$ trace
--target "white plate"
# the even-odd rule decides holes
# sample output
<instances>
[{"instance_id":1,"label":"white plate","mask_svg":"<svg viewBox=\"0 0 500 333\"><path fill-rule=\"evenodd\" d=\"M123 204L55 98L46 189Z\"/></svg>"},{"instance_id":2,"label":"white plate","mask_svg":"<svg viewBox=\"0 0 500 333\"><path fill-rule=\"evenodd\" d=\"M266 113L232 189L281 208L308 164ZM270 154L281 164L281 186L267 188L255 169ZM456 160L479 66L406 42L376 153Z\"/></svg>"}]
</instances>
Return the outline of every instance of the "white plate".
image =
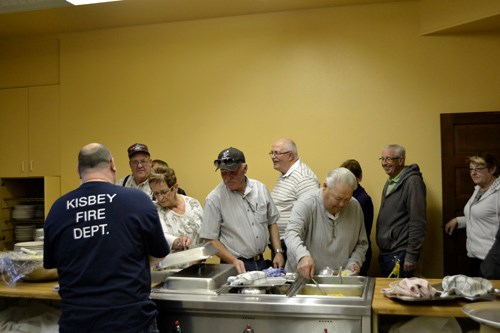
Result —
<instances>
[{"instance_id":1,"label":"white plate","mask_svg":"<svg viewBox=\"0 0 500 333\"><path fill-rule=\"evenodd\" d=\"M468 304L462 307L462 311L466 314L471 318L478 322L495 328L500 329L500 303L496 302L477 302L479 303Z\"/></svg>"}]
</instances>

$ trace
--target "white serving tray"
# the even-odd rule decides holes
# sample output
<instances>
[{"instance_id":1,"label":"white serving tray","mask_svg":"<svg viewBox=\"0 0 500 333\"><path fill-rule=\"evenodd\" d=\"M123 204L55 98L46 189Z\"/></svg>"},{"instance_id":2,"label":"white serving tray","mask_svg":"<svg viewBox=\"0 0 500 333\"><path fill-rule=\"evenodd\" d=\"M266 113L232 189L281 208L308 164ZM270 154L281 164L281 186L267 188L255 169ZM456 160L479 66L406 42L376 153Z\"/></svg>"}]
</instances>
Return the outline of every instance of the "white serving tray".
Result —
<instances>
[{"instance_id":1,"label":"white serving tray","mask_svg":"<svg viewBox=\"0 0 500 333\"><path fill-rule=\"evenodd\" d=\"M210 258L218 252L212 243L205 243L187 250L172 253L166 256L158 265L161 269L163 269L170 267L189 263Z\"/></svg>"}]
</instances>

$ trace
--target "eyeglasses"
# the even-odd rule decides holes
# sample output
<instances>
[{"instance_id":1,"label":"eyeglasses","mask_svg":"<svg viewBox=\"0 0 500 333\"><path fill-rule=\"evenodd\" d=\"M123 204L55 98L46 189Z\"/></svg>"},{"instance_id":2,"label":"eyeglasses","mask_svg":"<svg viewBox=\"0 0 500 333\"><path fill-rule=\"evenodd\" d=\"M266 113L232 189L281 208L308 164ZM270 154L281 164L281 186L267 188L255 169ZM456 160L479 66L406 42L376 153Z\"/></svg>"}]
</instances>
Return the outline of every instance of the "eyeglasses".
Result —
<instances>
[{"instance_id":1,"label":"eyeglasses","mask_svg":"<svg viewBox=\"0 0 500 333\"><path fill-rule=\"evenodd\" d=\"M151 160L133 160L129 162L131 163L130 164L135 167L139 165L140 164L144 166L145 165L151 162L149 161Z\"/></svg>"},{"instance_id":2,"label":"eyeglasses","mask_svg":"<svg viewBox=\"0 0 500 333\"><path fill-rule=\"evenodd\" d=\"M399 159L401 157L380 157L379 160L383 162L387 162Z\"/></svg>"},{"instance_id":3,"label":"eyeglasses","mask_svg":"<svg viewBox=\"0 0 500 333\"><path fill-rule=\"evenodd\" d=\"M175 185L175 184L171 186L168 190L164 190L159 192L154 192L153 195L156 199L158 199L162 196L165 196L169 194L172 190Z\"/></svg>"},{"instance_id":4,"label":"eyeglasses","mask_svg":"<svg viewBox=\"0 0 500 333\"><path fill-rule=\"evenodd\" d=\"M214 165L217 169L218 168L223 164L228 167L232 167L238 164L243 162L243 161L239 159L227 158L222 158L224 159L220 159L214 160Z\"/></svg>"},{"instance_id":5,"label":"eyeglasses","mask_svg":"<svg viewBox=\"0 0 500 333\"><path fill-rule=\"evenodd\" d=\"M270 151L268 154L271 156L279 156L290 153L291 151L284 152Z\"/></svg>"},{"instance_id":6,"label":"eyeglasses","mask_svg":"<svg viewBox=\"0 0 500 333\"><path fill-rule=\"evenodd\" d=\"M470 173L476 172L479 173L483 172L486 168L487 170L487 167L475 167L477 168L472 168L468 169L470 170Z\"/></svg>"}]
</instances>

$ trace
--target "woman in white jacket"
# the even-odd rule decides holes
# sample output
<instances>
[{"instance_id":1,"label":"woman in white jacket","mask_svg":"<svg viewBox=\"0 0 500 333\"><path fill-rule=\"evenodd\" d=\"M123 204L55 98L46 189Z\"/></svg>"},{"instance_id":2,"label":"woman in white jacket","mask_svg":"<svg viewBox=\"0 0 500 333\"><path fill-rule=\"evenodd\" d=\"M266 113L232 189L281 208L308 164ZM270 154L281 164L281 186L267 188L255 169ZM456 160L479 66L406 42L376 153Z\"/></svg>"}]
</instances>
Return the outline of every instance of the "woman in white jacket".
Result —
<instances>
[{"instance_id":1,"label":"woman in white jacket","mask_svg":"<svg viewBox=\"0 0 500 333\"><path fill-rule=\"evenodd\" d=\"M465 216L457 217L449 221L444 227L447 234L451 235L456 228L466 228L467 239L466 242L467 254L470 260L469 273L470 276L482 276L480 265L492 247L500 224L500 178L498 178L498 170L494 156L488 153L481 153L469 158L469 165L471 177L476 186L473 194L465 206L464 211Z\"/></svg>"}]
</instances>

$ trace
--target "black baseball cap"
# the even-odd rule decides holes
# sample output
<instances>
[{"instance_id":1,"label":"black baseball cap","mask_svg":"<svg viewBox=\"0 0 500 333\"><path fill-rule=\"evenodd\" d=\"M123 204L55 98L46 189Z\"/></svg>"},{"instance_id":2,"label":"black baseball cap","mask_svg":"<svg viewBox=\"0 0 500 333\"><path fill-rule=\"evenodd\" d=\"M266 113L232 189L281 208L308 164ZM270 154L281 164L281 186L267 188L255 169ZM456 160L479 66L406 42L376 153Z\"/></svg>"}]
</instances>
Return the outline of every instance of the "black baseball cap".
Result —
<instances>
[{"instance_id":1,"label":"black baseball cap","mask_svg":"<svg viewBox=\"0 0 500 333\"><path fill-rule=\"evenodd\" d=\"M245 157L242 151L234 147L230 147L223 150L219 153L218 158L213 162L216 168L215 172L220 169L236 170L241 163L245 163Z\"/></svg>"},{"instance_id":2,"label":"black baseball cap","mask_svg":"<svg viewBox=\"0 0 500 333\"><path fill-rule=\"evenodd\" d=\"M144 153L150 156L150 154L148 148L145 144L135 143L128 148L128 155L130 159L134 154L139 153Z\"/></svg>"}]
</instances>

